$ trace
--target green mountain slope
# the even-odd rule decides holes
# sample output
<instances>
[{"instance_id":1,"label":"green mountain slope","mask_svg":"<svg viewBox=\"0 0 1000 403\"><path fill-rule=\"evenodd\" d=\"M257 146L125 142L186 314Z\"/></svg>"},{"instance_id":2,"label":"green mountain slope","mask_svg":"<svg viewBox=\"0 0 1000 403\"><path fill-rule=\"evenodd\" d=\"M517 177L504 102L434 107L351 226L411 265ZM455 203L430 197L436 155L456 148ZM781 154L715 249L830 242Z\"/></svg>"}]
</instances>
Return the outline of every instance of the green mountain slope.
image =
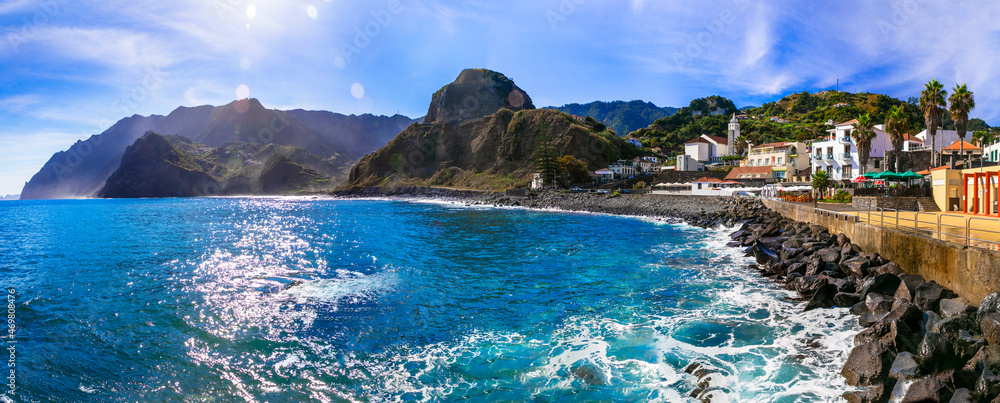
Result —
<instances>
[{"instance_id":1,"label":"green mountain slope","mask_svg":"<svg viewBox=\"0 0 1000 403\"><path fill-rule=\"evenodd\" d=\"M625 135L634 131L648 126L656 120L674 115L678 112L678 108L666 107L658 107L653 103L634 100L629 102L619 101L607 102L597 101L582 105L575 103L548 109L555 109L570 114L585 117L592 117L606 125L610 129L621 135Z\"/></svg>"}]
</instances>

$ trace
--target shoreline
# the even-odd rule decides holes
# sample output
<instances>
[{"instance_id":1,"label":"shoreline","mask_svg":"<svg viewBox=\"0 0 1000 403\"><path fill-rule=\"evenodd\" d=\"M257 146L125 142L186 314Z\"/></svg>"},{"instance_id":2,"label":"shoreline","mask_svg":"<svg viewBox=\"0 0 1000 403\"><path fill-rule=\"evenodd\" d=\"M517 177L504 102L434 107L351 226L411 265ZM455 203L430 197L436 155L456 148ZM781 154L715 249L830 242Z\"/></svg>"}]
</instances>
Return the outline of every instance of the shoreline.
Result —
<instances>
[{"instance_id":1,"label":"shoreline","mask_svg":"<svg viewBox=\"0 0 1000 403\"><path fill-rule=\"evenodd\" d=\"M461 203L472 206L517 207L546 211L579 212L650 218L672 222L682 222L702 228L735 227L768 209L753 199L738 199L730 197L675 195L623 194L618 196L584 193L561 193L547 192L522 196L513 196L498 192L428 188L369 188L367 189L335 192L330 196L346 199L384 198L393 199L431 199Z\"/></svg>"},{"instance_id":2,"label":"shoreline","mask_svg":"<svg viewBox=\"0 0 1000 403\"><path fill-rule=\"evenodd\" d=\"M512 207L644 217L684 223L701 228L740 227L730 235L729 247L740 248L757 262L749 267L779 286L798 293L805 304L803 309L849 308L863 330L854 336L854 345L840 373L853 389L844 393L843 398L850 402L925 401L992 401L1000 393L1000 344L1000 292L991 293L976 306L945 287L906 272L874 251L864 251L843 234L833 235L826 227L795 221L767 208L758 199L680 195L624 195L619 196L546 192L528 196L510 196L503 193L429 188L375 188L333 193L335 197L346 198L432 199L474 206ZM712 375L712 371L694 363L684 369L701 383ZM690 392L692 397L705 397L705 387Z\"/></svg>"}]
</instances>

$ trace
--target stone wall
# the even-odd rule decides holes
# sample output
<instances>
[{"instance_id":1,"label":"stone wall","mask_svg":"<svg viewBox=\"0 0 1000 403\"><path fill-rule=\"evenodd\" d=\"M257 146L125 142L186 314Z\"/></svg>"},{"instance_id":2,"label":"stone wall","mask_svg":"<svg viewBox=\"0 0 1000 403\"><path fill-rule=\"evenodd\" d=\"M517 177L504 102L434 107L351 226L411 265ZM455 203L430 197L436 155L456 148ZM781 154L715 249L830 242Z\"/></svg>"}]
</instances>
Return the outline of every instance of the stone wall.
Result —
<instances>
[{"instance_id":1,"label":"stone wall","mask_svg":"<svg viewBox=\"0 0 1000 403\"><path fill-rule=\"evenodd\" d=\"M890 209L904 211L919 211L919 205L916 197L865 197L853 196L851 206L857 210L873 210L876 208Z\"/></svg>"},{"instance_id":2,"label":"stone wall","mask_svg":"<svg viewBox=\"0 0 1000 403\"><path fill-rule=\"evenodd\" d=\"M656 178L653 183L657 184L662 183L688 183L704 177L723 179L730 173L726 171L662 171Z\"/></svg>"},{"instance_id":3,"label":"stone wall","mask_svg":"<svg viewBox=\"0 0 1000 403\"><path fill-rule=\"evenodd\" d=\"M953 290L969 301L980 301L989 293L1000 289L1000 253L980 248L968 247L931 238L918 234L873 226L859 221L857 216L813 209L812 207L764 199L764 204L770 209L795 220L825 226L833 234L843 234L868 252L875 252L897 263L902 269L911 274L917 274Z\"/></svg>"}]
</instances>

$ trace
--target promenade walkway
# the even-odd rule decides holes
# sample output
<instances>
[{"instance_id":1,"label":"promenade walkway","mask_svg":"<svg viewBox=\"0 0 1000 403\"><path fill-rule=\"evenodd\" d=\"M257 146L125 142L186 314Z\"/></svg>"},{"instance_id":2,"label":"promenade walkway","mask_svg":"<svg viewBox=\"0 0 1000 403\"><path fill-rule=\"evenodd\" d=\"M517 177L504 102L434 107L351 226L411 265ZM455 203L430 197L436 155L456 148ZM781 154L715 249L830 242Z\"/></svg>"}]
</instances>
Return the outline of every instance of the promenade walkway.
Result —
<instances>
[{"instance_id":1,"label":"promenade walkway","mask_svg":"<svg viewBox=\"0 0 1000 403\"><path fill-rule=\"evenodd\" d=\"M924 212L902 211L858 211L849 204L817 203L816 208L857 216L859 221L880 227L897 229L903 231L919 233L930 238L991 250L1000 250L1000 219L958 212ZM794 203L804 206L812 207L813 203Z\"/></svg>"}]
</instances>

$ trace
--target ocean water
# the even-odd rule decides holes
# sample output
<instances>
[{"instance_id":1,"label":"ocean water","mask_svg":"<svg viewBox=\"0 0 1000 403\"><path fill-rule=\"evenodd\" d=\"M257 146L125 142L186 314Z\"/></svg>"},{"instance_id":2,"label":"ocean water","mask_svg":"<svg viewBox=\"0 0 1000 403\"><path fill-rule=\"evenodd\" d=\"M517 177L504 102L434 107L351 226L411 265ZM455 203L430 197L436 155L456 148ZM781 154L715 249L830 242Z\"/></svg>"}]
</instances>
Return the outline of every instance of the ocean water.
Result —
<instances>
[{"instance_id":1,"label":"ocean water","mask_svg":"<svg viewBox=\"0 0 1000 403\"><path fill-rule=\"evenodd\" d=\"M697 379L682 370L695 361L713 370L707 385L715 401L794 402L838 401L847 387L839 373L858 328L844 308L800 313L803 303L786 300L793 296L745 267L750 261L724 243L731 228L711 231L646 219L603 215L469 207L446 203L375 200L356 201L282 198L224 198L216 199L26 201L0 202L0 287L13 298L14 339L3 344L2 365L14 357L16 395L1 397L2 402L175 401L197 402L462 401L690 401ZM0 392L9 392L10 382L4 379Z\"/></svg>"}]
</instances>

